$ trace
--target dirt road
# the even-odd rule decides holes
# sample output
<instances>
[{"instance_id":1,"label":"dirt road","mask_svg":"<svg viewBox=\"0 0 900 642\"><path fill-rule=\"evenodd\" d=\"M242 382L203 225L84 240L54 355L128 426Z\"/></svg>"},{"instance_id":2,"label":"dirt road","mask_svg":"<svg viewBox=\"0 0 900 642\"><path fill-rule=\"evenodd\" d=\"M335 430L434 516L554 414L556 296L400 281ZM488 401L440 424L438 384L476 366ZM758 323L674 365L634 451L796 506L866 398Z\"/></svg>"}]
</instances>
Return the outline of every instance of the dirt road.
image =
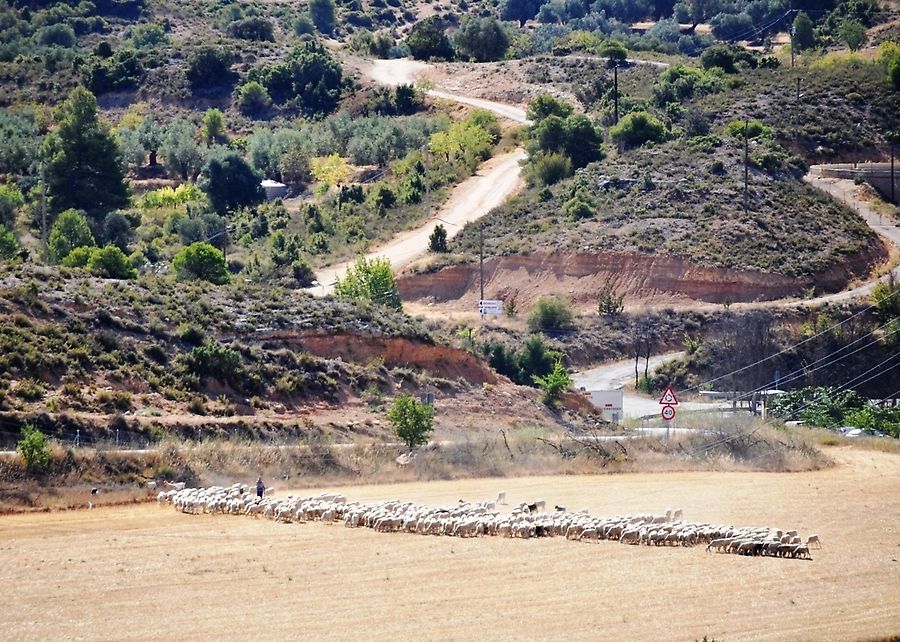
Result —
<instances>
[{"instance_id":1,"label":"dirt road","mask_svg":"<svg viewBox=\"0 0 900 642\"><path fill-rule=\"evenodd\" d=\"M443 224L447 232L448 239L454 237L466 223L477 220L499 205L522 188L519 162L525 158L524 150L519 149L512 152L494 157L482 165L476 174L456 187L434 217L418 228L402 233L378 249L366 254L366 258L386 257L396 273L427 251L429 236L438 224ZM316 279L322 286L309 289L310 293L321 295L332 293L336 279L343 276L347 268L353 262L345 262L318 271Z\"/></svg>"},{"instance_id":2,"label":"dirt road","mask_svg":"<svg viewBox=\"0 0 900 642\"><path fill-rule=\"evenodd\" d=\"M291 525L234 516L186 515L152 505L0 517L0 582L12 591L0 613L2 637L12 640L284 639L347 640L433 639L692 640L708 637L729 640L855 640L900 634L900 611L895 598L900 586L900 529L900 455L844 449L829 451L839 466L813 473L679 473L486 479L343 488L349 498L365 501L395 497L434 505L489 498L506 489L510 504L538 498L601 516L682 508L687 520L776 527L818 534L824 546L807 561L707 553L701 548L628 546L614 542L578 543L559 539L451 538L382 533L313 523Z\"/></svg>"}]
</instances>

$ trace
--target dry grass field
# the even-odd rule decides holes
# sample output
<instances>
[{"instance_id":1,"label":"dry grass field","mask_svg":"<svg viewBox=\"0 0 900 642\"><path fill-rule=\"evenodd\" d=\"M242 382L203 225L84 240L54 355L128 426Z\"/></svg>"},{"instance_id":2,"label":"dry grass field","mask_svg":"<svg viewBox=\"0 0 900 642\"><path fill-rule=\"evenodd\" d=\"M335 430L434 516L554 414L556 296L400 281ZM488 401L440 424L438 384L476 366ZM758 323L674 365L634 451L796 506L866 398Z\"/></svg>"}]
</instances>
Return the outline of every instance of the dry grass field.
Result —
<instances>
[{"instance_id":1,"label":"dry grass field","mask_svg":"<svg viewBox=\"0 0 900 642\"><path fill-rule=\"evenodd\" d=\"M713 554L698 548L646 548L607 542L581 544L558 538L537 540L467 539L378 533L316 523L286 525L243 517L186 515L153 505L0 517L0 583L7 593L0 611L0 639L112 639L336 639L449 640L453 639L660 640L855 640L900 635L900 455L840 447L829 451L839 464L825 471L789 474L704 472L492 479L341 488L350 499L370 500L396 497L434 504L487 498L505 489L511 502L537 498L602 515L684 508L685 519L798 529L802 534L819 533L824 547L809 561Z\"/></svg>"}]
</instances>

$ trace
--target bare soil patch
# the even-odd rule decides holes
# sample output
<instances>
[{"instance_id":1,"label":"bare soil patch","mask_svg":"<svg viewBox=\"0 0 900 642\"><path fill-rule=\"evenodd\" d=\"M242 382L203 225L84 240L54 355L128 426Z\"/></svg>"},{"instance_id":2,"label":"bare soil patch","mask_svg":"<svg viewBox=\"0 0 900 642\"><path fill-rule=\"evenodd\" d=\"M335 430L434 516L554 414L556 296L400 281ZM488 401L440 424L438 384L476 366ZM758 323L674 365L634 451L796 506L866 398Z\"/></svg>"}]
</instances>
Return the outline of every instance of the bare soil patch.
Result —
<instances>
[{"instance_id":1,"label":"bare soil patch","mask_svg":"<svg viewBox=\"0 0 900 642\"><path fill-rule=\"evenodd\" d=\"M523 541L482 538L469 540L377 533L315 523L286 525L240 517L183 515L170 508L143 505L64 513L18 515L0 518L0 581L16 591L0 614L0 626L8 639L230 639L303 637L309 639L522 639L618 639L691 640L707 636L731 640L854 640L900 633L900 609L893 598L900 586L900 539L896 517L900 511L900 455L844 449L832 451L840 465L823 471L797 474L733 473L682 473L457 481L343 488L348 497L364 500L395 497L434 504L484 498L506 489L511 502L539 498L604 515L682 507L686 518L747 525L775 525L820 535L824 547L808 561L707 554L700 548L649 549L610 542L579 544L559 539Z\"/></svg>"}]
</instances>

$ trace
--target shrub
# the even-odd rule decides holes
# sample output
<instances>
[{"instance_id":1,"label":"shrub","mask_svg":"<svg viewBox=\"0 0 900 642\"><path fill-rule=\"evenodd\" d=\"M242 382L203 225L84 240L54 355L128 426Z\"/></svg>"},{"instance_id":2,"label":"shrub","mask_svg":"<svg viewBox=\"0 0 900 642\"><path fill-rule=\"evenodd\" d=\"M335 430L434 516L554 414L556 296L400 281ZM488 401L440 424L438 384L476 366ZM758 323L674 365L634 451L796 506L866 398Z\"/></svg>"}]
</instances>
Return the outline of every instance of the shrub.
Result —
<instances>
[{"instance_id":1,"label":"shrub","mask_svg":"<svg viewBox=\"0 0 900 642\"><path fill-rule=\"evenodd\" d=\"M173 265L177 278L184 280L205 280L218 285L227 283L230 279L225 258L221 251L206 242L197 242L181 250L173 259Z\"/></svg>"},{"instance_id":2,"label":"shrub","mask_svg":"<svg viewBox=\"0 0 900 642\"><path fill-rule=\"evenodd\" d=\"M90 260L95 249L94 247L85 246L81 246L75 248L65 256L61 263L64 267L75 268L85 268Z\"/></svg>"},{"instance_id":3,"label":"shrub","mask_svg":"<svg viewBox=\"0 0 900 642\"><path fill-rule=\"evenodd\" d=\"M441 224L437 224L429 237L429 251L436 253L448 253L447 236L446 228Z\"/></svg>"},{"instance_id":4,"label":"shrub","mask_svg":"<svg viewBox=\"0 0 900 642\"><path fill-rule=\"evenodd\" d=\"M0 259L9 260L15 257L19 251L19 244L13 232L2 225L0 225Z\"/></svg>"},{"instance_id":5,"label":"shrub","mask_svg":"<svg viewBox=\"0 0 900 642\"><path fill-rule=\"evenodd\" d=\"M422 60L437 59L452 59L453 53L442 22L439 16L432 16L418 22L412 27L406 40L406 44L414 58Z\"/></svg>"},{"instance_id":6,"label":"shrub","mask_svg":"<svg viewBox=\"0 0 900 642\"><path fill-rule=\"evenodd\" d=\"M309 116L324 116L335 109L344 85L341 65L321 46L311 41L294 50L285 61L278 63L269 63L250 70L247 76L248 81L257 81L267 89L274 102L281 104L291 100Z\"/></svg>"},{"instance_id":7,"label":"shrub","mask_svg":"<svg viewBox=\"0 0 900 642\"><path fill-rule=\"evenodd\" d=\"M238 100L238 106L242 113L247 114L254 114L262 111L271 106L272 100L266 88L256 81L250 81L240 88Z\"/></svg>"},{"instance_id":8,"label":"shrub","mask_svg":"<svg viewBox=\"0 0 900 642\"><path fill-rule=\"evenodd\" d=\"M509 45L509 39L503 27L492 17L478 18L467 16L463 20L459 28L454 35L453 41L457 51L463 58L473 59L479 62L498 60L503 56Z\"/></svg>"},{"instance_id":9,"label":"shrub","mask_svg":"<svg viewBox=\"0 0 900 642\"><path fill-rule=\"evenodd\" d=\"M18 382L15 391L16 396L27 401L37 401L43 399L46 391L44 384L40 381L35 379L26 379Z\"/></svg>"},{"instance_id":10,"label":"shrub","mask_svg":"<svg viewBox=\"0 0 900 642\"><path fill-rule=\"evenodd\" d=\"M571 387L572 381L562 364L560 360L557 360L552 371L548 374L544 376L533 376L533 380L543 392L542 400L544 404L550 407L556 406L564 391Z\"/></svg>"},{"instance_id":11,"label":"shrub","mask_svg":"<svg viewBox=\"0 0 900 642\"><path fill-rule=\"evenodd\" d=\"M746 134L749 139L768 138L772 138L773 132L771 128L756 120L744 121L736 120L728 123L723 131L724 135L736 138L743 139L745 135L745 124L746 126Z\"/></svg>"},{"instance_id":12,"label":"shrub","mask_svg":"<svg viewBox=\"0 0 900 642\"><path fill-rule=\"evenodd\" d=\"M229 24L226 31L229 37L254 41L274 41L274 30L271 21L261 17L254 16L238 20Z\"/></svg>"},{"instance_id":13,"label":"shrub","mask_svg":"<svg viewBox=\"0 0 900 642\"><path fill-rule=\"evenodd\" d=\"M574 197L564 204L564 211L569 218L575 221L594 217L596 213L592 207L577 197Z\"/></svg>"},{"instance_id":14,"label":"shrub","mask_svg":"<svg viewBox=\"0 0 900 642\"><path fill-rule=\"evenodd\" d=\"M431 405L418 401L408 394L402 394L395 399L388 412L388 418L397 437L403 441L409 449L426 443L433 427L433 409Z\"/></svg>"},{"instance_id":15,"label":"shrub","mask_svg":"<svg viewBox=\"0 0 900 642\"><path fill-rule=\"evenodd\" d=\"M397 310L401 310L402 304L398 293L393 271L389 260L383 257L379 257L369 260L360 255L352 266L348 267L343 279L338 279L333 292L339 297L356 300L372 301Z\"/></svg>"},{"instance_id":16,"label":"shrub","mask_svg":"<svg viewBox=\"0 0 900 642\"><path fill-rule=\"evenodd\" d=\"M527 179L530 184L547 186L552 185L567 177L572 175L572 164L569 158L565 155L561 153L550 153L546 154L540 154L532 158L528 168Z\"/></svg>"},{"instance_id":17,"label":"shrub","mask_svg":"<svg viewBox=\"0 0 900 642\"><path fill-rule=\"evenodd\" d=\"M108 245L102 248L94 249L86 265L87 270L96 276L109 279L133 279L137 277L137 272L121 249L114 245Z\"/></svg>"},{"instance_id":18,"label":"shrub","mask_svg":"<svg viewBox=\"0 0 900 642\"><path fill-rule=\"evenodd\" d=\"M334 0L310 0L309 5L309 17L311 21L321 33L329 35L334 31L336 20L336 9Z\"/></svg>"},{"instance_id":19,"label":"shrub","mask_svg":"<svg viewBox=\"0 0 900 642\"><path fill-rule=\"evenodd\" d=\"M226 84L230 84L231 77L230 68L234 60L232 53L224 48L206 45L199 48L188 60L186 76L193 87L208 87Z\"/></svg>"},{"instance_id":20,"label":"shrub","mask_svg":"<svg viewBox=\"0 0 900 642\"><path fill-rule=\"evenodd\" d=\"M49 249L52 257L57 261L61 261L74 249L78 247L93 247L96 243L83 213L72 208L61 213L53 225L49 237Z\"/></svg>"},{"instance_id":21,"label":"shrub","mask_svg":"<svg viewBox=\"0 0 900 642\"><path fill-rule=\"evenodd\" d=\"M60 23L42 27L35 35L35 42L41 46L53 46L67 48L71 48L75 46L77 41L74 30L69 25Z\"/></svg>"},{"instance_id":22,"label":"shrub","mask_svg":"<svg viewBox=\"0 0 900 642\"><path fill-rule=\"evenodd\" d=\"M186 203L203 199L204 195L201 189L194 183L184 183L174 188L170 187L165 187L145 193L138 201L137 206L142 209L173 208Z\"/></svg>"},{"instance_id":23,"label":"shrub","mask_svg":"<svg viewBox=\"0 0 900 642\"><path fill-rule=\"evenodd\" d=\"M16 185L0 185L0 225L4 225L11 228L15 225L16 211L24 206L24 197Z\"/></svg>"},{"instance_id":24,"label":"shrub","mask_svg":"<svg viewBox=\"0 0 900 642\"><path fill-rule=\"evenodd\" d=\"M261 186L261 178L237 152L228 152L221 156L210 158L203 167L198 185L206 194L217 213L223 213L262 203L265 199L265 194Z\"/></svg>"},{"instance_id":25,"label":"shrub","mask_svg":"<svg viewBox=\"0 0 900 642\"><path fill-rule=\"evenodd\" d=\"M309 263L299 258L291 263L291 274L299 287L309 287L315 279L315 273Z\"/></svg>"},{"instance_id":26,"label":"shrub","mask_svg":"<svg viewBox=\"0 0 900 642\"><path fill-rule=\"evenodd\" d=\"M541 297L535 304L528 319L528 327L533 332L560 331L566 329L572 324L573 318L572 310L566 302L556 297Z\"/></svg>"},{"instance_id":27,"label":"shrub","mask_svg":"<svg viewBox=\"0 0 900 642\"><path fill-rule=\"evenodd\" d=\"M668 137L668 131L664 123L648 112L639 111L630 113L623 117L618 124L610 129L610 136L617 142L626 147L637 147L650 142L664 142Z\"/></svg>"},{"instance_id":28,"label":"shrub","mask_svg":"<svg viewBox=\"0 0 900 642\"><path fill-rule=\"evenodd\" d=\"M169 39L161 25L154 23L143 23L135 26L131 31L129 38L132 46L137 49L151 49L163 44L167 43Z\"/></svg>"},{"instance_id":29,"label":"shrub","mask_svg":"<svg viewBox=\"0 0 900 642\"><path fill-rule=\"evenodd\" d=\"M206 333L202 328L194 324L181 324L177 330L179 339L191 345L198 346L206 342Z\"/></svg>"},{"instance_id":30,"label":"shrub","mask_svg":"<svg viewBox=\"0 0 900 642\"><path fill-rule=\"evenodd\" d=\"M21 438L18 443L16 448L25 462L28 472L38 472L46 468L49 462L49 449L47 443L46 436L36 427L30 424L24 424L21 429Z\"/></svg>"},{"instance_id":31,"label":"shrub","mask_svg":"<svg viewBox=\"0 0 900 642\"><path fill-rule=\"evenodd\" d=\"M220 344L203 345L195 347L185 357L185 362L189 371L202 379L206 377L212 377L226 383L238 383L243 370L243 364L240 354L236 351Z\"/></svg>"}]
</instances>

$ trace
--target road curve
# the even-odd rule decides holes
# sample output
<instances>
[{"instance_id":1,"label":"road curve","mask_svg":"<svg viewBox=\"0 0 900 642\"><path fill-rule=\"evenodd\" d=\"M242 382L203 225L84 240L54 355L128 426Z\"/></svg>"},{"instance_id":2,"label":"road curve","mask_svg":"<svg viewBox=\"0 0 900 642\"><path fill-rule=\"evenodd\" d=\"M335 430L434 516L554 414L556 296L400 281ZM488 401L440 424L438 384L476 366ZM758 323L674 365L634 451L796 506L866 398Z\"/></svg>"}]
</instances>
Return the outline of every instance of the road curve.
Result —
<instances>
[{"instance_id":1,"label":"road curve","mask_svg":"<svg viewBox=\"0 0 900 642\"><path fill-rule=\"evenodd\" d=\"M379 257L388 258L395 272L401 270L427 251L429 237L438 223L445 223L448 239L453 238L466 223L479 219L521 190L524 184L521 178L520 162L525 159L526 153L522 147L511 152L496 156L485 162L475 174L455 187L447 200L432 218L418 228L401 233L377 249L365 254L368 260ZM430 67L427 63L408 59L376 60L364 67L364 72L377 83L390 86L412 83ZM496 102L452 94L438 90L428 90L428 95L467 104L490 111L518 123L529 123L522 109ZM346 261L316 271L317 285L307 289L310 294L323 296L333 293L335 282L343 276L353 261Z\"/></svg>"},{"instance_id":2,"label":"road curve","mask_svg":"<svg viewBox=\"0 0 900 642\"><path fill-rule=\"evenodd\" d=\"M512 152L497 156L484 163L476 174L454 188L448 200L430 220L417 228L400 234L383 246L365 255L368 260L378 257L387 258L396 272L401 270L427 251L429 237L437 224L443 223L449 239L456 235L466 223L476 220L504 202L507 198L522 188L519 162L525 158L524 150L518 149ZM342 277L352 260L317 271L317 279L321 286L308 290L312 293L322 295L331 293L336 279Z\"/></svg>"}]
</instances>

